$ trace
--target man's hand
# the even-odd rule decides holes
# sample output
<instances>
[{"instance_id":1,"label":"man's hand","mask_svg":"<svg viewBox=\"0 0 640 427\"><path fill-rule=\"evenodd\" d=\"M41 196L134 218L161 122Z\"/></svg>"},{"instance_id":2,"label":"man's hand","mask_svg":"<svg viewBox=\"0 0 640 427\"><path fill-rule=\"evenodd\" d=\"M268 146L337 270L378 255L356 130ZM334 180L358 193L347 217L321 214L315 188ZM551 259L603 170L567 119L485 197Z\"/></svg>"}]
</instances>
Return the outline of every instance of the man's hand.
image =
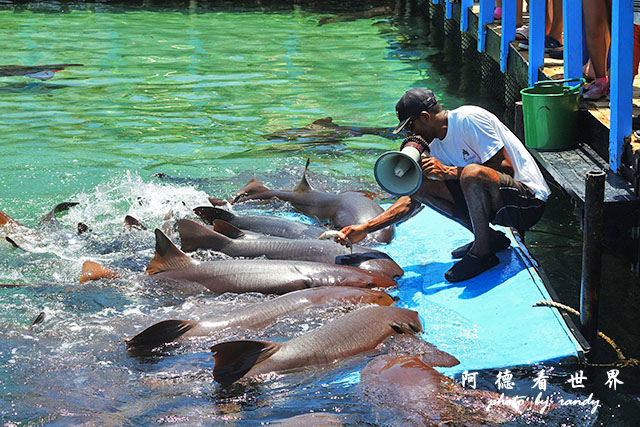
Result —
<instances>
[{"instance_id":1,"label":"man's hand","mask_svg":"<svg viewBox=\"0 0 640 427\"><path fill-rule=\"evenodd\" d=\"M433 157L427 157L421 159L420 164L421 170L422 168L423 175L430 179L435 180L442 181L448 179L454 179L458 177L458 168L454 166L446 166Z\"/></svg>"},{"instance_id":2,"label":"man's hand","mask_svg":"<svg viewBox=\"0 0 640 427\"><path fill-rule=\"evenodd\" d=\"M358 224L345 227L339 231L340 236L333 239L338 243L344 246L349 247L349 241L354 244L362 240L367 237L368 233L366 230L367 228L366 224ZM349 239L348 241L345 239Z\"/></svg>"}]
</instances>

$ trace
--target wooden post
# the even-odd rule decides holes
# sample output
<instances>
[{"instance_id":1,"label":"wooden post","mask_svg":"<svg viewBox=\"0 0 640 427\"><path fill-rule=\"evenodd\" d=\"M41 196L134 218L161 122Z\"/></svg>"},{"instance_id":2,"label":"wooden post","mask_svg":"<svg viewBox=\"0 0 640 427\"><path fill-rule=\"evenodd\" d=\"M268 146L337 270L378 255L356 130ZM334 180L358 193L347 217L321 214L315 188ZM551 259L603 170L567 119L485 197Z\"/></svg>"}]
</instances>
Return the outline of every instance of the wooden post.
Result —
<instances>
[{"instance_id":1,"label":"wooden post","mask_svg":"<svg viewBox=\"0 0 640 427\"><path fill-rule=\"evenodd\" d=\"M602 250L603 226L604 188L606 175L604 171L587 172L585 188L585 202L583 216L583 247L581 293L580 320L583 335L592 347L592 353L595 349L595 341L597 337L599 300L601 276L601 254Z\"/></svg>"}]
</instances>

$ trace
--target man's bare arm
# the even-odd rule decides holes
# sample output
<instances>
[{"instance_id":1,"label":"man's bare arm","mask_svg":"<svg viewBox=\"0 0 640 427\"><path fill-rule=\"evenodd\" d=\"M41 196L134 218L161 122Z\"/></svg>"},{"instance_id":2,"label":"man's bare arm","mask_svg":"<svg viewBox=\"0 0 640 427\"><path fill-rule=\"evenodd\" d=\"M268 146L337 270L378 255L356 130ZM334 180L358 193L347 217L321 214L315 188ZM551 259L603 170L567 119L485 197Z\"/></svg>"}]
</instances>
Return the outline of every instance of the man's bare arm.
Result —
<instances>
[{"instance_id":1,"label":"man's bare arm","mask_svg":"<svg viewBox=\"0 0 640 427\"><path fill-rule=\"evenodd\" d=\"M369 233L374 232L408 218L413 214L416 209L420 207L421 203L413 199L409 196L402 196L391 206L386 210L365 223L347 226L340 230L341 237L336 239L337 243L346 244L346 237L353 243L363 240Z\"/></svg>"},{"instance_id":2,"label":"man's bare arm","mask_svg":"<svg viewBox=\"0 0 640 427\"><path fill-rule=\"evenodd\" d=\"M492 157L483 164L483 165L491 168L495 170L509 175L512 177L514 176L514 171L512 163L510 158L504 147L503 147Z\"/></svg>"}]
</instances>

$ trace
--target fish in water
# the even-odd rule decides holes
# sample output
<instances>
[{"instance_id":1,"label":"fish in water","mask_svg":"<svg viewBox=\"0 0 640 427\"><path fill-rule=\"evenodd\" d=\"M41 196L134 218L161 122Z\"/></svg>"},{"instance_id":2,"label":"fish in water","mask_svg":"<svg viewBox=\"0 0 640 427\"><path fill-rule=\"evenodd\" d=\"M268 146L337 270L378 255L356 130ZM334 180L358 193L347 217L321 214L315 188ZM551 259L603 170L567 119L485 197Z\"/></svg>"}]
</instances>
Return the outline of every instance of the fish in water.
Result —
<instances>
[{"instance_id":1,"label":"fish in water","mask_svg":"<svg viewBox=\"0 0 640 427\"><path fill-rule=\"evenodd\" d=\"M217 230L224 230L219 232L187 219L181 219L178 223L178 230L180 237L182 250L188 252L200 249L212 249L232 257L256 258L263 257L270 259L311 261L353 266L380 273L391 277L400 276L404 273L400 266L387 255L380 251L362 246L352 246L350 255L343 246L332 241L322 241L315 239L234 239L226 236L237 235L242 232L230 224L220 220L216 224Z\"/></svg>"},{"instance_id":2,"label":"fish in water","mask_svg":"<svg viewBox=\"0 0 640 427\"><path fill-rule=\"evenodd\" d=\"M493 404L489 402L498 402L499 395L493 392L469 389L460 386L454 381L435 370L432 366L440 366L435 359L433 364L412 355L393 355L389 354L376 357L361 370L359 389L366 399L372 402L379 408L387 408L391 411L400 410L407 425L453 425L468 426L495 425L513 421L516 416L527 410L539 412L548 409L525 400L520 411L516 411L512 408L503 404ZM392 411L391 416L394 420L398 413Z\"/></svg>"},{"instance_id":3,"label":"fish in water","mask_svg":"<svg viewBox=\"0 0 640 427\"><path fill-rule=\"evenodd\" d=\"M399 136L393 133L394 128L369 127L347 126L342 126L334 123L332 117L325 117L314 121L310 124L300 128L281 129L270 134L264 135L264 138L271 140L297 140L303 142L319 143L338 142L351 137L359 137L366 134L373 135L377 135L389 139L395 139Z\"/></svg>"},{"instance_id":4,"label":"fish in water","mask_svg":"<svg viewBox=\"0 0 640 427\"><path fill-rule=\"evenodd\" d=\"M335 227L340 228L351 225L363 223L383 212L382 208L370 198L371 194L360 192L346 192L338 194L327 193L314 190L307 181L306 175L310 161L308 158L301 181L293 191L287 191L271 190L257 180L252 180L237 192L233 203L239 203L250 200L262 200L276 198L288 202L300 211L308 215L324 220L331 220ZM394 226L390 226L370 234L375 241L382 243L388 243L392 240L395 230Z\"/></svg>"},{"instance_id":5,"label":"fish in water","mask_svg":"<svg viewBox=\"0 0 640 427\"><path fill-rule=\"evenodd\" d=\"M292 239L314 239L326 230L326 228L307 224L279 217L266 215L236 215L226 210L215 207L202 206L194 208L194 213L200 217L205 223L212 224L217 219L225 221L241 229L274 236Z\"/></svg>"},{"instance_id":6,"label":"fish in water","mask_svg":"<svg viewBox=\"0 0 640 427\"><path fill-rule=\"evenodd\" d=\"M214 379L224 387L229 385L243 377L251 377L272 372L284 371L311 366L329 365L341 359L372 350L388 337L397 334L416 334L423 331L417 312L397 307L368 306L349 313L310 332L288 341L280 343L245 340L222 342L211 347L215 362L213 373Z\"/></svg>"},{"instance_id":7,"label":"fish in water","mask_svg":"<svg viewBox=\"0 0 640 427\"><path fill-rule=\"evenodd\" d=\"M376 290L337 286L335 287L323 287L307 289L291 292L273 299L239 308L220 318L201 320L197 322L193 321L172 319L163 321L152 325L125 342L130 350L154 348L172 341L189 337L213 335L226 329L235 327L252 328L265 327L273 323L282 317L306 309L311 306L357 304L375 304L385 306L391 305L394 301L390 296L383 292Z\"/></svg>"},{"instance_id":8,"label":"fish in water","mask_svg":"<svg viewBox=\"0 0 640 427\"><path fill-rule=\"evenodd\" d=\"M348 266L306 261L300 261L257 259L223 260L201 263L191 258L175 246L160 230L156 229L156 248L154 256L147 266L146 273L156 278L171 281L197 283L214 293L236 292L234 293L255 292L274 294L282 294L296 290L312 287L327 286L384 287L382 288L397 286L393 279L385 275Z\"/></svg>"},{"instance_id":9,"label":"fish in water","mask_svg":"<svg viewBox=\"0 0 640 427\"><path fill-rule=\"evenodd\" d=\"M393 11L391 7L387 6L380 6L382 7L377 7L367 10L359 12L344 13L338 14L334 16L328 17L324 17L320 18L318 22L318 26L331 23L336 23L354 21L360 19L368 19L375 18L388 17L392 15Z\"/></svg>"},{"instance_id":10,"label":"fish in water","mask_svg":"<svg viewBox=\"0 0 640 427\"><path fill-rule=\"evenodd\" d=\"M44 81L53 77L56 72L64 70L65 68L72 67L83 66L83 64L65 63L61 64L54 64L30 66L16 65L8 65L0 66L0 77L9 76L22 76L39 79Z\"/></svg>"}]
</instances>

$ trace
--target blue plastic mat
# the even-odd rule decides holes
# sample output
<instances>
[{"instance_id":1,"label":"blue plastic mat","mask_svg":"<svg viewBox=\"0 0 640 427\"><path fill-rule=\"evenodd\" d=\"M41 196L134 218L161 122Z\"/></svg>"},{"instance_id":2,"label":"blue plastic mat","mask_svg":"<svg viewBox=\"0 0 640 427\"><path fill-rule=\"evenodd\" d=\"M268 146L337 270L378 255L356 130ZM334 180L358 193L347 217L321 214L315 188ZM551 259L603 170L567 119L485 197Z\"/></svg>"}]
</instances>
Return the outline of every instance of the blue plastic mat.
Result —
<instances>
[{"instance_id":1,"label":"blue plastic mat","mask_svg":"<svg viewBox=\"0 0 640 427\"><path fill-rule=\"evenodd\" d=\"M501 264L474 278L458 283L447 282L443 275L456 261L450 255L451 250L473 239L473 235L461 226L429 208L425 208L417 215L398 227L396 236L391 244L377 247L387 253L405 270L405 274L399 281L399 287L390 293L401 298L396 305L419 311L424 328L423 338L458 358L461 364L453 368L439 369L450 376L460 372L529 364L572 356L582 359L582 349L558 311L549 307L533 307L534 302L552 300L541 278L508 229L503 229L512 240L511 248L498 253Z\"/></svg>"}]
</instances>

